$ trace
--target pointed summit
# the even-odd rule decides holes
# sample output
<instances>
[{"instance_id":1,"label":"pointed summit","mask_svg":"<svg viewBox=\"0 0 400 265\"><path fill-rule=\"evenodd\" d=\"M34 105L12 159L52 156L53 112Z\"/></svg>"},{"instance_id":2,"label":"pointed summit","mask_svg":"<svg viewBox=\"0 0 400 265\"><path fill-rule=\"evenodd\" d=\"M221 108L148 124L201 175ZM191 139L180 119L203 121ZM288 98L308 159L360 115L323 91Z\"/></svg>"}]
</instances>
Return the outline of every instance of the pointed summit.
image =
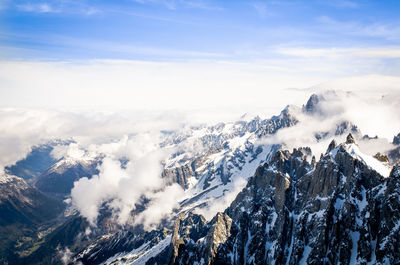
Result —
<instances>
[{"instance_id":1,"label":"pointed summit","mask_svg":"<svg viewBox=\"0 0 400 265\"><path fill-rule=\"evenodd\" d=\"M337 144L335 140L333 139L329 145L327 151L325 152L329 153L330 152L337 147Z\"/></svg>"},{"instance_id":2,"label":"pointed summit","mask_svg":"<svg viewBox=\"0 0 400 265\"><path fill-rule=\"evenodd\" d=\"M314 94L312 94L307 102L305 106L303 104L303 111L304 111L311 114L316 112L318 103L320 102L320 99L318 95Z\"/></svg>"},{"instance_id":3,"label":"pointed summit","mask_svg":"<svg viewBox=\"0 0 400 265\"><path fill-rule=\"evenodd\" d=\"M346 139L346 144L351 144L355 143L354 137L353 137L351 133L349 133Z\"/></svg>"}]
</instances>

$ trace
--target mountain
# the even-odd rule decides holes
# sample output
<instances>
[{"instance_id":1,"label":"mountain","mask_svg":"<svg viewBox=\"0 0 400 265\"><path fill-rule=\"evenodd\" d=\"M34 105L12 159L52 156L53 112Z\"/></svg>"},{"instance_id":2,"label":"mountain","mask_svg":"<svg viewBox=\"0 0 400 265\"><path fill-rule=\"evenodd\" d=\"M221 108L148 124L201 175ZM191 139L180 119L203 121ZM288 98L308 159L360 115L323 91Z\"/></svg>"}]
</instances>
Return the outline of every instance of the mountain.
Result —
<instances>
[{"instance_id":1,"label":"mountain","mask_svg":"<svg viewBox=\"0 0 400 265\"><path fill-rule=\"evenodd\" d=\"M99 159L75 159L68 157L64 157L55 163L41 174L33 179L33 185L38 189L43 192L61 199L69 195L74 185L74 182L78 180L83 177L91 178L93 175L98 174L97 166L99 165L100 161Z\"/></svg>"},{"instance_id":2,"label":"mountain","mask_svg":"<svg viewBox=\"0 0 400 265\"><path fill-rule=\"evenodd\" d=\"M399 261L400 233L400 166L395 166L391 171L388 166L375 159L360 152L353 138L350 134L346 142L338 146L333 142L323 157L316 163L307 161L307 154L302 149L276 152L271 161L260 166L254 175L232 203L223 213L219 213L209 222L196 214L182 215L176 219L169 245L161 251L154 247L159 253L148 259L146 264L154 264L158 261L164 261L160 264L390 264L394 264ZM141 264L139 261L128 264Z\"/></svg>"}]
</instances>

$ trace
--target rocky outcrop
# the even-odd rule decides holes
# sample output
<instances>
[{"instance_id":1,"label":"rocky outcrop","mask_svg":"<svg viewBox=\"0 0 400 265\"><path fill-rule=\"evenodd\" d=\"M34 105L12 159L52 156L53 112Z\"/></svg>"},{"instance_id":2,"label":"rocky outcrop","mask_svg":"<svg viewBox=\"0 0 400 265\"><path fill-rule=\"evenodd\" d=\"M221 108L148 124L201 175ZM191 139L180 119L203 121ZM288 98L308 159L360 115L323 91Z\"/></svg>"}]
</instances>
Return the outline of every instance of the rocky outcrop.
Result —
<instances>
[{"instance_id":1,"label":"rocky outcrop","mask_svg":"<svg viewBox=\"0 0 400 265\"><path fill-rule=\"evenodd\" d=\"M187 189L189 185L189 180L191 177L195 177L197 176L194 165L194 162L191 162L182 166L171 169L166 169L162 172L162 176L165 180L166 178L167 183L178 183L182 188Z\"/></svg>"},{"instance_id":2,"label":"rocky outcrop","mask_svg":"<svg viewBox=\"0 0 400 265\"><path fill-rule=\"evenodd\" d=\"M203 173L206 166L203 170L199 169L206 161L207 153L206 155L196 158L186 163L181 166L177 166L172 168L165 168L162 173L162 177L166 180L167 185L174 183L178 183L182 188L187 189L189 188L189 184L190 178L194 177L194 178L198 179Z\"/></svg>"},{"instance_id":3,"label":"rocky outcrop","mask_svg":"<svg viewBox=\"0 0 400 265\"><path fill-rule=\"evenodd\" d=\"M219 247L225 243L231 235L232 219L226 214L222 213L218 213L208 224L203 217L195 214L191 214L186 218L184 220L182 214L175 222L171 243L172 256L171 257L170 264L193 264L197 261L201 261L205 264L212 264L216 262L216 258L219 252ZM190 255L196 252L196 256Z\"/></svg>"},{"instance_id":4,"label":"rocky outcrop","mask_svg":"<svg viewBox=\"0 0 400 265\"><path fill-rule=\"evenodd\" d=\"M375 158L380 161L386 163L390 163L388 156L384 154L382 154L379 152L375 154L374 157Z\"/></svg>"},{"instance_id":5,"label":"rocky outcrop","mask_svg":"<svg viewBox=\"0 0 400 265\"><path fill-rule=\"evenodd\" d=\"M351 144L355 143L354 136L353 138L352 134L349 134L346 138L346 144Z\"/></svg>"},{"instance_id":6,"label":"rocky outcrop","mask_svg":"<svg viewBox=\"0 0 400 265\"><path fill-rule=\"evenodd\" d=\"M207 264L211 264L218 253L218 249L219 245L225 243L229 237L232 224L232 219L226 214L218 213L211 222L212 224L211 228L208 233L205 240L206 251L205 255Z\"/></svg>"}]
</instances>

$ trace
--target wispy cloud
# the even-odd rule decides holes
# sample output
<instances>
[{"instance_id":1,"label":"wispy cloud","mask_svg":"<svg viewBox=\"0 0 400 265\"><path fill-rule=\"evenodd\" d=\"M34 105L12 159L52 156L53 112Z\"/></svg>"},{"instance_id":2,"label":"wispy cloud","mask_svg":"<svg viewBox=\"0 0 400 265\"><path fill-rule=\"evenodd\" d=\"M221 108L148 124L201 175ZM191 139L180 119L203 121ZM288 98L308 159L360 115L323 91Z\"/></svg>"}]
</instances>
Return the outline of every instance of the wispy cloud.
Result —
<instances>
[{"instance_id":1,"label":"wispy cloud","mask_svg":"<svg viewBox=\"0 0 400 265\"><path fill-rule=\"evenodd\" d=\"M255 2L251 4L251 5L260 17L264 18L265 17L270 14L268 10L268 7L266 3L264 2Z\"/></svg>"},{"instance_id":2,"label":"wispy cloud","mask_svg":"<svg viewBox=\"0 0 400 265\"><path fill-rule=\"evenodd\" d=\"M102 12L100 8L84 3L86 2L72 1L49 1L47 2L34 3L30 2L24 2L15 6L16 9L23 12L42 13L66 13L70 14L93 15Z\"/></svg>"},{"instance_id":3,"label":"wispy cloud","mask_svg":"<svg viewBox=\"0 0 400 265\"><path fill-rule=\"evenodd\" d=\"M190 8L204 9L207 10L223 10L224 8L220 6L213 4L210 3L205 1L200 0L190 1L186 0L184 1L180 1L185 5Z\"/></svg>"},{"instance_id":4,"label":"wispy cloud","mask_svg":"<svg viewBox=\"0 0 400 265\"><path fill-rule=\"evenodd\" d=\"M31 3L27 3L25 4L17 5L17 9L18 9L25 12L47 13L56 13L61 11L50 4L48 3L37 3L33 4Z\"/></svg>"},{"instance_id":5,"label":"wispy cloud","mask_svg":"<svg viewBox=\"0 0 400 265\"><path fill-rule=\"evenodd\" d=\"M229 56L225 53L207 51L178 49L154 46L150 45L146 46L133 44L128 42L117 42L105 40L91 39L72 37L64 35L58 35L54 34L37 36L36 34L20 34L0 31L0 41L16 40L34 43L38 45L43 45L57 47L67 46L74 49L96 51L105 54L114 53L118 54L118 58L127 58L138 57L147 59L157 57L163 59L163 60L172 58L176 60L185 59L225 59ZM9 47L0 44L1 49L0 54L4 51L9 50L11 53L13 49L15 52L20 54L24 52L22 49L18 51L17 47ZM95 9L93 12L97 12ZM29 50L25 50L26 53Z\"/></svg>"},{"instance_id":6,"label":"wispy cloud","mask_svg":"<svg viewBox=\"0 0 400 265\"><path fill-rule=\"evenodd\" d=\"M103 12L99 9L94 7L89 7L82 9L83 13L87 15L92 15L100 13L101 13Z\"/></svg>"},{"instance_id":7,"label":"wispy cloud","mask_svg":"<svg viewBox=\"0 0 400 265\"><path fill-rule=\"evenodd\" d=\"M135 2L142 4L153 4L165 6L167 8L171 10L175 10L176 8L176 1L172 0L132 0Z\"/></svg>"},{"instance_id":8,"label":"wispy cloud","mask_svg":"<svg viewBox=\"0 0 400 265\"><path fill-rule=\"evenodd\" d=\"M175 10L181 8L192 8L196 9L217 10L221 10L222 8L216 5L212 4L207 1L201 0L132 0L135 2L142 4L147 4L163 6L171 10Z\"/></svg>"},{"instance_id":9,"label":"wispy cloud","mask_svg":"<svg viewBox=\"0 0 400 265\"><path fill-rule=\"evenodd\" d=\"M334 7L343 8L352 8L350 9L358 8L360 7L359 3L355 2L356 1L344 0L337 0L325 1L321 0L323 1L318 1L319 4L326 5Z\"/></svg>"},{"instance_id":10,"label":"wispy cloud","mask_svg":"<svg viewBox=\"0 0 400 265\"><path fill-rule=\"evenodd\" d=\"M118 14L126 16L129 16L153 20L164 22L169 22L186 25L196 25L198 24L192 21L182 20L166 16L162 16L144 13L140 13L129 9L118 9L112 8L107 10L107 12Z\"/></svg>"},{"instance_id":11,"label":"wispy cloud","mask_svg":"<svg viewBox=\"0 0 400 265\"><path fill-rule=\"evenodd\" d=\"M360 36L382 38L388 40L400 40L400 24L371 23L363 23L356 21L345 21L337 20L331 17L327 16L321 16L317 18L317 21L327 29L334 32L338 32L338 34L348 34L354 36Z\"/></svg>"}]
</instances>

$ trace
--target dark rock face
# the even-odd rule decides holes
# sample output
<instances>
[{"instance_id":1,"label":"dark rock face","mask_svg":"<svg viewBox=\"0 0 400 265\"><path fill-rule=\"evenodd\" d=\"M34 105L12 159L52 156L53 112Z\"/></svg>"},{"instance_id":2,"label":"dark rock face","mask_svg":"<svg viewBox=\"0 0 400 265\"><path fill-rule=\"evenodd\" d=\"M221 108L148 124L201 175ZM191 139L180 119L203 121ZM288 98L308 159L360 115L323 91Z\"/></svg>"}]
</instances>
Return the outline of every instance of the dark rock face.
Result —
<instances>
[{"instance_id":1,"label":"dark rock face","mask_svg":"<svg viewBox=\"0 0 400 265\"><path fill-rule=\"evenodd\" d=\"M349 144L355 143L354 136L353 138L352 134L349 134L346 139L346 143Z\"/></svg>"},{"instance_id":2,"label":"dark rock face","mask_svg":"<svg viewBox=\"0 0 400 265\"><path fill-rule=\"evenodd\" d=\"M197 225L195 231L187 228L187 221L202 218L192 216L175 223L172 245L174 249L170 258L172 264L238 264L368 264L397 264L400 260L400 179L400 166L394 167L389 177L385 178L362 162L352 157L346 150L352 139L348 137L348 142L328 151L315 166L307 162L305 155L298 150L277 152L271 161L261 166L225 212L217 214L212 221L206 224Z\"/></svg>"},{"instance_id":3,"label":"dark rock face","mask_svg":"<svg viewBox=\"0 0 400 265\"><path fill-rule=\"evenodd\" d=\"M305 106L303 106L303 111L304 111L310 114L316 113L318 104L320 101L321 100L319 96L313 93L307 102Z\"/></svg>"}]
</instances>

